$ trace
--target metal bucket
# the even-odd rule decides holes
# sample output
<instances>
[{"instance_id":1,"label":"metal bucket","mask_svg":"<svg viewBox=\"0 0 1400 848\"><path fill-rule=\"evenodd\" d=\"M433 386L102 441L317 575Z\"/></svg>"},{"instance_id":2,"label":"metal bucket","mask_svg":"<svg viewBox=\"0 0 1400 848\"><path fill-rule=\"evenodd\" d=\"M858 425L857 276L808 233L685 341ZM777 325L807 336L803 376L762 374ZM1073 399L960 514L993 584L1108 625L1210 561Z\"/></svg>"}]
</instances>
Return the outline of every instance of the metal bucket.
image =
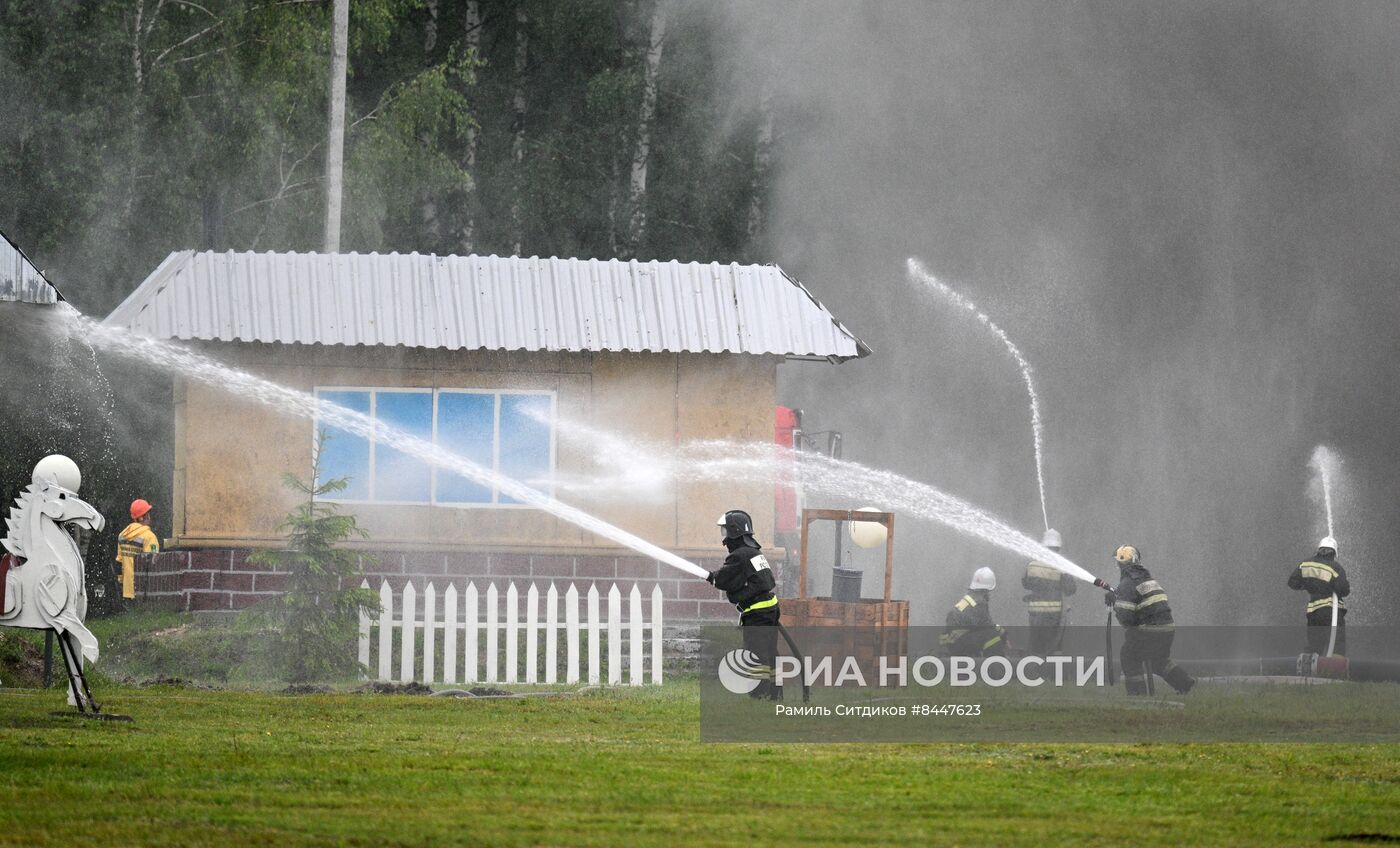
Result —
<instances>
[{"instance_id":1,"label":"metal bucket","mask_svg":"<svg viewBox=\"0 0 1400 848\"><path fill-rule=\"evenodd\" d=\"M863 573L860 569L850 569L837 567L833 569L831 597L833 601L849 603L858 603L861 597L861 585Z\"/></svg>"}]
</instances>

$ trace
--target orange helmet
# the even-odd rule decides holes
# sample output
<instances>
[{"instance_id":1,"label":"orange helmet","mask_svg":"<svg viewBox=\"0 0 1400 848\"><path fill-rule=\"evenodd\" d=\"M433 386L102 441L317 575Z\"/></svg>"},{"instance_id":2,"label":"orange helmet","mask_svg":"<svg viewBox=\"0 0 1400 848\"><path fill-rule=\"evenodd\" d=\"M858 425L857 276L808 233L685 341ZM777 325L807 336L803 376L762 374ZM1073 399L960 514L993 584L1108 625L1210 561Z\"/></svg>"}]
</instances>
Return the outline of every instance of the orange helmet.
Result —
<instances>
[{"instance_id":1,"label":"orange helmet","mask_svg":"<svg viewBox=\"0 0 1400 848\"><path fill-rule=\"evenodd\" d=\"M150 512L153 509L150 503L143 499L138 499L133 501L130 507L130 515L133 520L138 520Z\"/></svg>"}]
</instances>

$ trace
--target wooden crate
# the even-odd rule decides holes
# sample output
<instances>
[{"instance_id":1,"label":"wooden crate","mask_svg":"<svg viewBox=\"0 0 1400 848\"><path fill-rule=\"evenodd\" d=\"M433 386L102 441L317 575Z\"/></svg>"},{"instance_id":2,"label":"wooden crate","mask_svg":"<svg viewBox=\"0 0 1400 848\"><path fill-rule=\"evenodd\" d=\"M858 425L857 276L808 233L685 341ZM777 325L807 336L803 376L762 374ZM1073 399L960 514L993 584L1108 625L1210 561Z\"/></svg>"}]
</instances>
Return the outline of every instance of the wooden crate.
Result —
<instances>
[{"instance_id":1,"label":"wooden crate","mask_svg":"<svg viewBox=\"0 0 1400 848\"><path fill-rule=\"evenodd\" d=\"M859 603L838 602L828 598L797 598L781 600L782 620L792 630L803 649L811 655L855 656L863 668L875 668L880 656L901 656L907 653L908 642L909 602L904 600L861 599Z\"/></svg>"},{"instance_id":2,"label":"wooden crate","mask_svg":"<svg viewBox=\"0 0 1400 848\"><path fill-rule=\"evenodd\" d=\"M813 655L839 653L857 657L862 666L873 665L879 656L898 656L907 653L909 614L909 601L891 598L893 557L894 515L890 513L868 513L841 510L803 509L801 528L799 597L781 600L782 617L787 626L803 632L798 638L809 643L802 648ZM811 597L807 595L808 577L808 539L810 523L820 520L851 521L871 521L883 524L887 529L884 599L861 599L857 602L841 602L828 597ZM831 637L822 635L822 628L831 628Z\"/></svg>"}]
</instances>

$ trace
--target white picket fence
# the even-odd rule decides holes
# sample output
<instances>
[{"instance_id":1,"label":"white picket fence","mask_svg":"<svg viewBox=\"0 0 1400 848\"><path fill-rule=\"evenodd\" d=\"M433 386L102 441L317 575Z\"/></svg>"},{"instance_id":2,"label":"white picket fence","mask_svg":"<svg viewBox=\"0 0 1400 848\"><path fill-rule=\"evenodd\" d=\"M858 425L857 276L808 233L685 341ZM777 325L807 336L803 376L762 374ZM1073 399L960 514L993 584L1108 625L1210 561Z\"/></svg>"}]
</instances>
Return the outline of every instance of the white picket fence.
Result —
<instances>
[{"instance_id":1,"label":"white picket fence","mask_svg":"<svg viewBox=\"0 0 1400 848\"><path fill-rule=\"evenodd\" d=\"M628 685L643 686L645 663L649 658L651 684L663 682L663 598L659 585L650 596L650 621L643 619L643 594L634 583L628 597L628 614L624 622L622 594L615 583L607 590L607 619L601 615L601 597L596 583L586 593L586 620L580 620L579 590L572 583L564 593L561 623L560 594L552 582L544 594L544 612L540 614L541 593L532 581L525 593L525 608L522 622L519 591L512 581L504 593L504 616L496 583L488 583L483 595L470 580L461 595L451 582L442 593L442 616L438 618L438 590L431 581L420 593L412 583L405 584L396 607L394 594L387 580L379 588L381 610L377 619L361 615L357 659L381 681L463 683L558 683L560 679L560 638L563 634L563 682L598 684L604 680L602 653L606 645L606 683L622 684L625 663ZM398 674L394 677L394 632L399 633ZM581 676L581 646L586 632L586 676ZM371 647L377 645L372 665Z\"/></svg>"}]
</instances>

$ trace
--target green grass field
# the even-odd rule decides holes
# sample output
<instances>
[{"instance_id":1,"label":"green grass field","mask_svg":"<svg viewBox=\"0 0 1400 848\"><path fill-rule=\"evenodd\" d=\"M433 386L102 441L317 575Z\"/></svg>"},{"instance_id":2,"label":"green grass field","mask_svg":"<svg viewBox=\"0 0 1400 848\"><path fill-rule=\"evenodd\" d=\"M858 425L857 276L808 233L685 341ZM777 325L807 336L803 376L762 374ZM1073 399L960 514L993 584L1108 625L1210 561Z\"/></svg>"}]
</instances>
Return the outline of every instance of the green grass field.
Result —
<instances>
[{"instance_id":1,"label":"green grass field","mask_svg":"<svg viewBox=\"0 0 1400 848\"><path fill-rule=\"evenodd\" d=\"M1394 745L1215 744L1155 745L975 744L708 744L698 741L698 686L684 680L659 689L596 691L554 698L471 700L355 694L293 696L259 692L101 686L99 699L137 719L132 725L50 716L63 702L58 690L0 690L0 845L597 845L601 846L761 844L1089 845L1353 844L1400 839L1400 774Z\"/></svg>"}]
</instances>

